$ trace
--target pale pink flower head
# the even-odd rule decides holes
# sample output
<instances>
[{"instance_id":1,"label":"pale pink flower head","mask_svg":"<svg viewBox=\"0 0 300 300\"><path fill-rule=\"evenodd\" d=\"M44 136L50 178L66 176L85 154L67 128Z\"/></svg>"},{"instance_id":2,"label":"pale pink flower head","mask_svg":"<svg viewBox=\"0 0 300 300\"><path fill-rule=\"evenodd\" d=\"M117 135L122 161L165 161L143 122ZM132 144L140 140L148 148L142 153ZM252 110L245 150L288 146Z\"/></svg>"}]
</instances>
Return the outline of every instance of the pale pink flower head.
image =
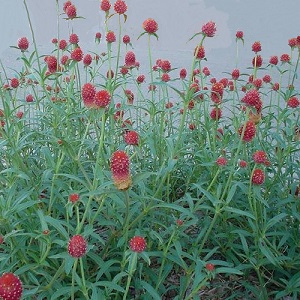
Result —
<instances>
[{"instance_id":1,"label":"pale pink flower head","mask_svg":"<svg viewBox=\"0 0 300 300\"><path fill-rule=\"evenodd\" d=\"M209 37L213 37L215 35L216 31L216 26L215 22L211 21L209 21L209 22L203 25L202 28L202 32L205 36Z\"/></svg>"}]
</instances>

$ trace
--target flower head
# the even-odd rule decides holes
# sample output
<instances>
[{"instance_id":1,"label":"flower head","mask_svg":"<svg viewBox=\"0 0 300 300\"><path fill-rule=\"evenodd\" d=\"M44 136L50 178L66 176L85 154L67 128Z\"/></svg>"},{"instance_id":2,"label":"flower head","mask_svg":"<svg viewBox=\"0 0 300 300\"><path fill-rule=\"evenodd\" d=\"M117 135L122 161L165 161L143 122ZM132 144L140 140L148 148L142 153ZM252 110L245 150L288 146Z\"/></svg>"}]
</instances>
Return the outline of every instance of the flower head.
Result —
<instances>
[{"instance_id":1,"label":"flower head","mask_svg":"<svg viewBox=\"0 0 300 300\"><path fill-rule=\"evenodd\" d=\"M46 60L46 63L48 67L48 71L51 73L53 73L57 71L58 67L57 58L54 56L47 56L45 60Z\"/></svg>"},{"instance_id":2,"label":"flower head","mask_svg":"<svg viewBox=\"0 0 300 300\"><path fill-rule=\"evenodd\" d=\"M158 30L158 26L157 22L153 19L151 18L146 19L143 23L142 26L146 33L147 32L149 34L153 34Z\"/></svg>"},{"instance_id":3,"label":"flower head","mask_svg":"<svg viewBox=\"0 0 300 300\"><path fill-rule=\"evenodd\" d=\"M222 83L217 82L213 84L211 88L211 99L214 103L218 104L221 103L222 100L224 87Z\"/></svg>"},{"instance_id":4,"label":"flower head","mask_svg":"<svg viewBox=\"0 0 300 300\"><path fill-rule=\"evenodd\" d=\"M108 12L110 10L111 6L110 1L108 0L101 0L100 9L105 12Z\"/></svg>"},{"instance_id":5,"label":"flower head","mask_svg":"<svg viewBox=\"0 0 300 300\"><path fill-rule=\"evenodd\" d=\"M168 82L170 79L170 75L167 73L163 73L161 77L161 80L164 82Z\"/></svg>"},{"instance_id":6,"label":"flower head","mask_svg":"<svg viewBox=\"0 0 300 300\"><path fill-rule=\"evenodd\" d=\"M87 242L82 235L75 235L69 240L68 247L68 252L71 256L75 258L79 258L85 255L87 250Z\"/></svg>"},{"instance_id":7,"label":"flower head","mask_svg":"<svg viewBox=\"0 0 300 300\"><path fill-rule=\"evenodd\" d=\"M272 65L277 65L278 63L278 57L276 56L271 56L269 60L269 63Z\"/></svg>"},{"instance_id":8,"label":"flower head","mask_svg":"<svg viewBox=\"0 0 300 300\"><path fill-rule=\"evenodd\" d=\"M211 263L207 263L205 266L206 270L210 272L214 271L215 269L215 265Z\"/></svg>"},{"instance_id":9,"label":"flower head","mask_svg":"<svg viewBox=\"0 0 300 300\"><path fill-rule=\"evenodd\" d=\"M81 92L84 105L87 107L94 107L94 100L96 92L95 86L90 83L83 84Z\"/></svg>"},{"instance_id":10,"label":"flower head","mask_svg":"<svg viewBox=\"0 0 300 300\"><path fill-rule=\"evenodd\" d=\"M65 9L65 13L66 13L68 18L71 19L75 18L77 15L76 7L75 6L71 4L72 5L67 6L66 11Z\"/></svg>"},{"instance_id":11,"label":"flower head","mask_svg":"<svg viewBox=\"0 0 300 300\"><path fill-rule=\"evenodd\" d=\"M63 10L65 13L68 6L72 5L72 2L70 1L66 1L63 5Z\"/></svg>"},{"instance_id":12,"label":"flower head","mask_svg":"<svg viewBox=\"0 0 300 300\"><path fill-rule=\"evenodd\" d=\"M29 46L29 42L27 38L25 37L23 37L19 39L18 42L18 47L22 52L27 50Z\"/></svg>"},{"instance_id":13,"label":"flower head","mask_svg":"<svg viewBox=\"0 0 300 300\"><path fill-rule=\"evenodd\" d=\"M116 37L114 32L112 31L108 31L106 35L106 40L108 43L112 43L116 41Z\"/></svg>"},{"instance_id":14,"label":"flower head","mask_svg":"<svg viewBox=\"0 0 300 300\"><path fill-rule=\"evenodd\" d=\"M215 35L216 31L216 26L215 22L211 21L209 21L209 22L203 25L202 28L202 32L205 36L209 37L213 37Z\"/></svg>"},{"instance_id":15,"label":"flower head","mask_svg":"<svg viewBox=\"0 0 300 300\"><path fill-rule=\"evenodd\" d=\"M17 88L19 85L20 84L18 79L16 78L12 78L10 81L10 86L13 88Z\"/></svg>"},{"instance_id":16,"label":"flower head","mask_svg":"<svg viewBox=\"0 0 300 300\"><path fill-rule=\"evenodd\" d=\"M132 51L128 51L125 56L125 65L128 67L134 67L136 62L136 58L134 52Z\"/></svg>"},{"instance_id":17,"label":"flower head","mask_svg":"<svg viewBox=\"0 0 300 300\"><path fill-rule=\"evenodd\" d=\"M138 145L139 141L139 136L137 132L132 130L131 131L127 131L124 135L124 139L126 144L131 145Z\"/></svg>"},{"instance_id":18,"label":"flower head","mask_svg":"<svg viewBox=\"0 0 300 300\"><path fill-rule=\"evenodd\" d=\"M269 83L271 82L271 76L267 74L265 75L264 76L262 80L264 81L262 82Z\"/></svg>"},{"instance_id":19,"label":"flower head","mask_svg":"<svg viewBox=\"0 0 300 300\"><path fill-rule=\"evenodd\" d=\"M70 34L69 39L69 41L70 43L75 45L79 43L79 38L77 34L74 33Z\"/></svg>"},{"instance_id":20,"label":"flower head","mask_svg":"<svg viewBox=\"0 0 300 300\"><path fill-rule=\"evenodd\" d=\"M73 203L73 204L77 202L78 201L80 197L79 194L75 193L73 193L69 195L69 201Z\"/></svg>"},{"instance_id":21,"label":"flower head","mask_svg":"<svg viewBox=\"0 0 300 300\"><path fill-rule=\"evenodd\" d=\"M240 160L239 162L239 166L242 168L246 168L247 166L247 162L244 160Z\"/></svg>"},{"instance_id":22,"label":"flower head","mask_svg":"<svg viewBox=\"0 0 300 300\"><path fill-rule=\"evenodd\" d=\"M232 79L235 80L237 80L239 78L240 74L240 73L239 69L234 69L231 74L232 75Z\"/></svg>"},{"instance_id":23,"label":"flower head","mask_svg":"<svg viewBox=\"0 0 300 300\"><path fill-rule=\"evenodd\" d=\"M261 100L259 92L255 89L252 89L248 91L242 99L241 102L243 102L246 106L250 106L255 107L259 102L260 104Z\"/></svg>"},{"instance_id":24,"label":"flower head","mask_svg":"<svg viewBox=\"0 0 300 300\"><path fill-rule=\"evenodd\" d=\"M142 74L138 76L136 80L138 84L139 84L143 83L145 79L145 75Z\"/></svg>"},{"instance_id":25,"label":"flower head","mask_svg":"<svg viewBox=\"0 0 300 300\"><path fill-rule=\"evenodd\" d=\"M74 49L71 53L71 59L78 62L82 60L83 58L83 52L80 47L78 47Z\"/></svg>"},{"instance_id":26,"label":"flower head","mask_svg":"<svg viewBox=\"0 0 300 300\"><path fill-rule=\"evenodd\" d=\"M60 58L62 59L60 60L62 65L66 65L68 63L69 59L68 55L64 55Z\"/></svg>"},{"instance_id":27,"label":"flower head","mask_svg":"<svg viewBox=\"0 0 300 300\"><path fill-rule=\"evenodd\" d=\"M252 157L255 163L260 164L266 163L264 162L267 161L267 156L265 152L261 150L257 150L257 151L253 153Z\"/></svg>"},{"instance_id":28,"label":"flower head","mask_svg":"<svg viewBox=\"0 0 300 300\"><path fill-rule=\"evenodd\" d=\"M130 248L133 252L143 252L146 248L147 245L146 242L145 238L144 238L140 236L135 236L130 240L129 244Z\"/></svg>"},{"instance_id":29,"label":"flower head","mask_svg":"<svg viewBox=\"0 0 300 300\"><path fill-rule=\"evenodd\" d=\"M164 72L169 72L171 69L171 64L169 60L161 60L160 65L161 70Z\"/></svg>"},{"instance_id":30,"label":"flower head","mask_svg":"<svg viewBox=\"0 0 300 300\"><path fill-rule=\"evenodd\" d=\"M264 171L260 169L255 169L252 174L251 180L253 184L258 185L260 185L264 183L265 177Z\"/></svg>"},{"instance_id":31,"label":"flower head","mask_svg":"<svg viewBox=\"0 0 300 300\"><path fill-rule=\"evenodd\" d=\"M257 41L253 43L252 46L252 51L256 53L261 51L261 43L258 41Z\"/></svg>"},{"instance_id":32,"label":"flower head","mask_svg":"<svg viewBox=\"0 0 300 300\"><path fill-rule=\"evenodd\" d=\"M67 41L63 39L59 41L58 46L60 50L65 50L67 46Z\"/></svg>"},{"instance_id":33,"label":"flower head","mask_svg":"<svg viewBox=\"0 0 300 300\"><path fill-rule=\"evenodd\" d=\"M226 158L222 156L218 158L217 157L216 164L219 166L226 166L228 162Z\"/></svg>"},{"instance_id":34,"label":"flower head","mask_svg":"<svg viewBox=\"0 0 300 300\"><path fill-rule=\"evenodd\" d=\"M180 79L182 79L182 80L186 78L187 74L187 70L184 68L180 70L180 74L178 75L180 75Z\"/></svg>"},{"instance_id":35,"label":"flower head","mask_svg":"<svg viewBox=\"0 0 300 300\"><path fill-rule=\"evenodd\" d=\"M84 66L89 66L92 62L92 56L90 54L86 54L83 58L83 62Z\"/></svg>"},{"instance_id":36,"label":"flower head","mask_svg":"<svg viewBox=\"0 0 300 300\"><path fill-rule=\"evenodd\" d=\"M96 32L95 35L95 42L99 43L102 36L100 32Z\"/></svg>"},{"instance_id":37,"label":"flower head","mask_svg":"<svg viewBox=\"0 0 300 300\"><path fill-rule=\"evenodd\" d=\"M287 105L292 108L297 108L300 104L300 103L299 99L295 96L294 96L290 98L289 98L287 102Z\"/></svg>"},{"instance_id":38,"label":"flower head","mask_svg":"<svg viewBox=\"0 0 300 300\"><path fill-rule=\"evenodd\" d=\"M208 67L204 67L202 70L202 71L205 76L209 76L210 75L210 71Z\"/></svg>"},{"instance_id":39,"label":"flower head","mask_svg":"<svg viewBox=\"0 0 300 300\"><path fill-rule=\"evenodd\" d=\"M118 0L114 3L114 9L116 13L120 14L124 14L127 10L127 6L125 2L126 1Z\"/></svg>"},{"instance_id":40,"label":"flower head","mask_svg":"<svg viewBox=\"0 0 300 300\"><path fill-rule=\"evenodd\" d=\"M25 99L27 103L29 103L34 101L33 95L32 94L28 94Z\"/></svg>"},{"instance_id":41,"label":"flower head","mask_svg":"<svg viewBox=\"0 0 300 300\"><path fill-rule=\"evenodd\" d=\"M262 58L260 55L256 55L252 60L252 64L254 68L255 67L258 68L262 66L263 59Z\"/></svg>"},{"instance_id":42,"label":"flower head","mask_svg":"<svg viewBox=\"0 0 300 300\"><path fill-rule=\"evenodd\" d=\"M239 39L243 39L244 35L243 31L237 31L236 34L236 38Z\"/></svg>"},{"instance_id":43,"label":"flower head","mask_svg":"<svg viewBox=\"0 0 300 300\"><path fill-rule=\"evenodd\" d=\"M130 43L130 37L128 35L124 35L122 41L123 39L123 43L126 45Z\"/></svg>"},{"instance_id":44,"label":"flower head","mask_svg":"<svg viewBox=\"0 0 300 300\"><path fill-rule=\"evenodd\" d=\"M242 139L243 141L248 142L252 141L255 136L256 132L256 127L254 122L252 121L248 121L238 129L238 133ZM243 132L244 130L244 134Z\"/></svg>"},{"instance_id":45,"label":"flower head","mask_svg":"<svg viewBox=\"0 0 300 300\"><path fill-rule=\"evenodd\" d=\"M285 53L280 56L280 61L284 63L288 63L290 60L290 55Z\"/></svg>"},{"instance_id":46,"label":"flower head","mask_svg":"<svg viewBox=\"0 0 300 300\"><path fill-rule=\"evenodd\" d=\"M205 58L205 50L203 46L201 45L202 46L197 46L194 51L194 56L198 59L200 60Z\"/></svg>"},{"instance_id":47,"label":"flower head","mask_svg":"<svg viewBox=\"0 0 300 300\"><path fill-rule=\"evenodd\" d=\"M130 164L129 158L127 154L123 151L119 150L113 153L110 161L110 166L114 183L118 190L126 190L130 187L131 183Z\"/></svg>"},{"instance_id":48,"label":"flower head","mask_svg":"<svg viewBox=\"0 0 300 300\"><path fill-rule=\"evenodd\" d=\"M22 293L23 292L22 283L18 276L12 273L4 273L0 278L0 299L7 300L17 300L21 299Z\"/></svg>"},{"instance_id":49,"label":"flower head","mask_svg":"<svg viewBox=\"0 0 300 300\"><path fill-rule=\"evenodd\" d=\"M222 110L218 107L214 107L210 113L210 117L214 120L219 120L221 118L222 114Z\"/></svg>"},{"instance_id":50,"label":"flower head","mask_svg":"<svg viewBox=\"0 0 300 300\"><path fill-rule=\"evenodd\" d=\"M96 91L94 102L96 106L96 107L105 108L110 104L111 98L110 93L106 90L101 90L97 92Z\"/></svg>"},{"instance_id":51,"label":"flower head","mask_svg":"<svg viewBox=\"0 0 300 300\"><path fill-rule=\"evenodd\" d=\"M288 44L292 49L296 47L297 45L297 38L292 38L288 40Z\"/></svg>"}]
</instances>

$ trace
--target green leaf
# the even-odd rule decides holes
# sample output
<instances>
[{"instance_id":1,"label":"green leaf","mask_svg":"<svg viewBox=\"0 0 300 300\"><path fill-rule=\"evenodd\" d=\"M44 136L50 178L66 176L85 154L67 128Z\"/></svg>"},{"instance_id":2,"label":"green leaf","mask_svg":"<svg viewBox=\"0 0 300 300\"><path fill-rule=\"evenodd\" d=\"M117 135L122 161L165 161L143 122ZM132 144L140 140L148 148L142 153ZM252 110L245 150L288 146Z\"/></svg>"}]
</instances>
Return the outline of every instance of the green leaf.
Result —
<instances>
[{"instance_id":1,"label":"green leaf","mask_svg":"<svg viewBox=\"0 0 300 300\"><path fill-rule=\"evenodd\" d=\"M262 238L259 241L259 248L261 251L271 264L276 265L278 265L278 261L277 263L276 258L264 241Z\"/></svg>"},{"instance_id":2,"label":"green leaf","mask_svg":"<svg viewBox=\"0 0 300 300\"><path fill-rule=\"evenodd\" d=\"M73 292L77 292L79 289L79 287L73 287L70 286L66 287L61 287L56 291L52 294L50 300L63 299L65 298L63 296L67 295L71 295L72 290Z\"/></svg>"},{"instance_id":3,"label":"green leaf","mask_svg":"<svg viewBox=\"0 0 300 300\"><path fill-rule=\"evenodd\" d=\"M60 220L55 219L50 216L45 216L45 220L48 224L52 226L67 240L69 239L69 235L65 229L62 225L62 221Z\"/></svg>"},{"instance_id":4,"label":"green leaf","mask_svg":"<svg viewBox=\"0 0 300 300\"><path fill-rule=\"evenodd\" d=\"M218 267L220 268L216 268L216 273L219 274L223 273L225 274L229 274L244 275L242 274L244 273L239 270L235 268L229 267Z\"/></svg>"},{"instance_id":5,"label":"green leaf","mask_svg":"<svg viewBox=\"0 0 300 300\"><path fill-rule=\"evenodd\" d=\"M230 207L226 207L222 210L236 214L238 216L246 216L254 220L255 220L255 217L249 212L241 210L236 208Z\"/></svg>"},{"instance_id":6,"label":"green leaf","mask_svg":"<svg viewBox=\"0 0 300 300\"><path fill-rule=\"evenodd\" d=\"M200 32L195 34L188 40L188 42L195 38L197 36L203 33Z\"/></svg>"},{"instance_id":7,"label":"green leaf","mask_svg":"<svg viewBox=\"0 0 300 300\"><path fill-rule=\"evenodd\" d=\"M142 288L143 286L145 290L151 295L151 299L157 300L161 300L162 299L161 297L153 287L154 286L152 286L146 282L142 280L141 282Z\"/></svg>"},{"instance_id":8,"label":"green leaf","mask_svg":"<svg viewBox=\"0 0 300 300\"><path fill-rule=\"evenodd\" d=\"M269 220L266 226L266 231L268 230L277 223L281 221L281 220L287 216L287 214L285 213L280 213L280 214L276 216Z\"/></svg>"}]
</instances>

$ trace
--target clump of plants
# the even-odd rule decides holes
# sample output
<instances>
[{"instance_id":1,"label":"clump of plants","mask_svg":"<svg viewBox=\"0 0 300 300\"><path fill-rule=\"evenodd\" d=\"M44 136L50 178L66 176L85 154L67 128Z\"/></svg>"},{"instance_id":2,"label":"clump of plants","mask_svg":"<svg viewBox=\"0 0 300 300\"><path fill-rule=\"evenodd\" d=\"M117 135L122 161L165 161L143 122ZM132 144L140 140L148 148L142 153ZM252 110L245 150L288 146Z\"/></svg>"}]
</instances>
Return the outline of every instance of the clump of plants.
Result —
<instances>
[{"instance_id":1,"label":"clump of plants","mask_svg":"<svg viewBox=\"0 0 300 300\"><path fill-rule=\"evenodd\" d=\"M254 56L247 70L239 70L237 58L232 70L224 72L224 78L216 78L210 73L205 52L205 41L214 37L218 26L212 21L207 21L191 39L191 66L179 66L165 58L153 58L151 50L159 35L159 25L152 17L145 20L138 31L139 40L133 42L128 35L122 35L127 19L125 1L102 0L98 8L105 17L105 32L95 32L96 52L86 50L72 26L81 19L72 1L56 2L60 22L69 22L70 36L53 38L51 53L39 53L27 6L24 1L32 36L20 38L12 51L18 51L22 67L11 72L1 62L0 103L0 242L1 256L0 299L253 299L296 299L300 297L299 179L300 139L298 66L300 54L300 36L288 40L290 52L266 59L261 56L261 42L255 41L252 45ZM132 45L139 43L140 39L148 39L148 72L142 73ZM243 31L236 32L236 47L244 46ZM111 20L118 18L118 33L110 29Z\"/></svg>"}]
</instances>

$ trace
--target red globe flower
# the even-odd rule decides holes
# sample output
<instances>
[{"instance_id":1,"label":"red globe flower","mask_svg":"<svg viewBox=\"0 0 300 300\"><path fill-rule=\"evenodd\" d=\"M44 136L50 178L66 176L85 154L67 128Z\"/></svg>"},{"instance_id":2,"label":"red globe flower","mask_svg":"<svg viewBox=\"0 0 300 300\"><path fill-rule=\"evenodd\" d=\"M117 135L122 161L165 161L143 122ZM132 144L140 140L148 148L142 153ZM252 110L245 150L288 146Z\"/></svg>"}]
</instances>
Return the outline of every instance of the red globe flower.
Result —
<instances>
[{"instance_id":1,"label":"red globe flower","mask_svg":"<svg viewBox=\"0 0 300 300\"><path fill-rule=\"evenodd\" d=\"M264 183L265 177L264 171L260 169L255 169L252 174L251 180L254 185L260 185Z\"/></svg>"},{"instance_id":2,"label":"red globe flower","mask_svg":"<svg viewBox=\"0 0 300 300\"><path fill-rule=\"evenodd\" d=\"M25 37L23 37L19 39L18 42L18 46L21 51L25 51L27 50L29 46L29 42L27 38Z\"/></svg>"},{"instance_id":3,"label":"red globe flower","mask_svg":"<svg viewBox=\"0 0 300 300\"><path fill-rule=\"evenodd\" d=\"M203 25L202 28L202 32L205 36L209 37L213 37L215 35L216 31L216 26L215 22L211 21L209 21L209 22Z\"/></svg>"},{"instance_id":4,"label":"red globe flower","mask_svg":"<svg viewBox=\"0 0 300 300\"><path fill-rule=\"evenodd\" d=\"M154 19L150 18L149 18L145 20L142 25L144 30L148 33L150 34L154 34L158 29L158 25L156 21Z\"/></svg>"},{"instance_id":5,"label":"red globe flower","mask_svg":"<svg viewBox=\"0 0 300 300\"><path fill-rule=\"evenodd\" d=\"M140 236L135 236L130 240L129 245L131 250L135 252L143 252L146 248L147 245L146 242L145 238L144 238Z\"/></svg>"}]
</instances>

